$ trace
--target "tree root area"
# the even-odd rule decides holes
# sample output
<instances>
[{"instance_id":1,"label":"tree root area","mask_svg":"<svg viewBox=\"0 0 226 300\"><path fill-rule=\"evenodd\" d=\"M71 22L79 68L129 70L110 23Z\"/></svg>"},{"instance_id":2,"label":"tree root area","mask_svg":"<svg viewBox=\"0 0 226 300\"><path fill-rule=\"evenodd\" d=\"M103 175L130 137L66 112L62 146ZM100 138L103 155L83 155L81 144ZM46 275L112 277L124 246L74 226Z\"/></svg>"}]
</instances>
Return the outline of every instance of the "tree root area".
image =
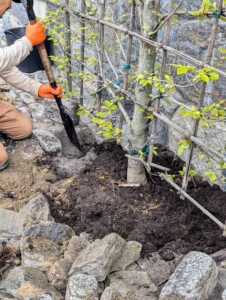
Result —
<instances>
[{"instance_id":1,"label":"tree root area","mask_svg":"<svg viewBox=\"0 0 226 300\"><path fill-rule=\"evenodd\" d=\"M226 238L222 235L223 231L188 200L181 200L179 194L166 182L158 176L159 170L153 169L149 182L146 186L136 187L124 187L119 184L126 183L127 159L124 152L120 146L110 143L106 143L96 148L97 158L92 166L74 179L67 190L67 197L69 201L62 203L60 210L54 205L54 201L50 201L51 212L56 221L67 224L73 228L77 235L83 232L89 234L92 239L102 238L111 232L115 232L122 236L126 241L134 240L142 243L142 257L148 257L156 250L164 260L173 260L177 254L185 254L193 250L200 251L210 254L226 247ZM191 196L223 223L225 222L226 210L226 194L216 185L212 186L208 183L197 178L189 182L187 192ZM171 169L170 174L179 175L178 171L183 169L184 162L175 159L174 155L166 149L160 148L159 155L154 157L154 162ZM180 185L182 179L178 177L175 181Z\"/></svg>"}]
</instances>

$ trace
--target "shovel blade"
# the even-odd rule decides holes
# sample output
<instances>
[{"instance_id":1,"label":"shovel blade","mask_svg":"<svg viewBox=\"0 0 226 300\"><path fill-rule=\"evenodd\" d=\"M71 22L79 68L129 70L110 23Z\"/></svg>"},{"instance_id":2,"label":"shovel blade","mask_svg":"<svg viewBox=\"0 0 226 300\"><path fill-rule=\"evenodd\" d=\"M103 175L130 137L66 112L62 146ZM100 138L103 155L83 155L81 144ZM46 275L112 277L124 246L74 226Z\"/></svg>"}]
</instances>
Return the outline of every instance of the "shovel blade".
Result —
<instances>
[{"instance_id":1,"label":"shovel blade","mask_svg":"<svg viewBox=\"0 0 226 300\"><path fill-rule=\"evenodd\" d=\"M81 152L82 150L82 149L77 137L76 131L75 131L73 123L71 118L64 110L63 114L61 110L60 113L63 123L65 130L69 139L73 145L77 146L77 147Z\"/></svg>"}]
</instances>

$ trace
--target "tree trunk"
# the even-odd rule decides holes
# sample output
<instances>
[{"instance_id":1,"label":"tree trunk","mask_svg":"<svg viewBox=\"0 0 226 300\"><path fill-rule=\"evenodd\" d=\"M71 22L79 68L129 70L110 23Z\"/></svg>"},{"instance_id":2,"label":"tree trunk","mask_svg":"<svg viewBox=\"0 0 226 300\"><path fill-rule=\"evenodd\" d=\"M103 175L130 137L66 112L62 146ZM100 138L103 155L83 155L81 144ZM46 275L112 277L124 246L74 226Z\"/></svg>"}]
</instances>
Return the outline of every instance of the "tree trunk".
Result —
<instances>
[{"instance_id":1,"label":"tree trunk","mask_svg":"<svg viewBox=\"0 0 226 300\"><path fill-rule=\"evenodd\" d=\"M160 0L136 0L136 4L139 14L140 18L140 22L142 35L148 38L148 33L154 30L159 17L153 12L159 12L160 8ZM140 107L137 105L135 105L133 118L132 121L132 138L130 142L130 146L132 150L141 150L145 146L148 139L148 121L145 117L145 114L139 111ZM156 56L156 48L149 45L145 43L141 42L140 47L139 62L138 73L145 75L144 72L152 73L154 69ZM142 163L138 161L132 159L128 159L127 182L131 183L135 183L146 184L147 180L144 167ZM137 85L135 92L136 97L139 102L145 105L148 105L152 91L152 86L148 85L144 87ZM157 36L152 37L153 40L156 40Z\"/></svg>"}]
</instances>

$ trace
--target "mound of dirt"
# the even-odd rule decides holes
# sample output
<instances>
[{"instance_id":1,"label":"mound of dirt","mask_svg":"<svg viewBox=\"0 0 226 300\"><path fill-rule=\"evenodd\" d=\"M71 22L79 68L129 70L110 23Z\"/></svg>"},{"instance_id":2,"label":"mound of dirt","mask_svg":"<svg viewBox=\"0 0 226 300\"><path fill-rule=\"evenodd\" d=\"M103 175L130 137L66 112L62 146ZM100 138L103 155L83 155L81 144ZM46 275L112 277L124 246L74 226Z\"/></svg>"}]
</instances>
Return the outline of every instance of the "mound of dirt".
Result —
<instances>
[{"instance_id":1,"label":"mound of dirt","mask_svg":"<svg viewBox=\"0 0 226 300\"><path fill-rule=\"evenodd\" d=\"M135 240L143 244L142 257L150 256L153 251L158 251L162 258L166 260L174 260L174 253L187 253L192 250L201 251L210 254L226 247L226 238L222 236L222 230L191 203L187 200L181 200L177 192L166 182L157 175L158 170L152 169L152 175L148 185L141 187L120 187L119 182L126 182L127 160L124 152L120 146L110 143L106 143L96 148L98 156L93 165L71 183L67 191L68 202L63 203L58 209L50 199L51 212L56 221L70 225L78 235L82 232L88 233L94 239L101 238L112 232L116 232L128 241ZM225 223L226 209L226 193L222 192L218 186L211 186L206 182L196 179L188 183L188 193L221 221ZM165 149L161 149L158 156L154 157L154 162L171 169L170 173L177 174L183 167L183 162L179 160L174 160L174 155Z\"/></svg>"}]
</instances>

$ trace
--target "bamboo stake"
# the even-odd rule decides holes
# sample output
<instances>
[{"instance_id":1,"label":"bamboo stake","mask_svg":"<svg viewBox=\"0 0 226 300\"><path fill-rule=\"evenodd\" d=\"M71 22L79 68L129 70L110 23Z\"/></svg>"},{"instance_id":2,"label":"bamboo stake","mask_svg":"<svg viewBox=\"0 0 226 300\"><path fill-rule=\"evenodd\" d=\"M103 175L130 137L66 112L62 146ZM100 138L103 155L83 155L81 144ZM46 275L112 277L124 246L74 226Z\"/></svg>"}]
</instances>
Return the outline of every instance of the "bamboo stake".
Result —
<instances>
[{"instance_id":1,"label":"bamboo stake","mask_svg":"<svg viewBox=\"0 0 226 300\"><path fill-rule=\"evenodd\" d=\"M98 93L97 106L97 112L101 111L100 110L102 98L102 92L101 90L102 86L103 74L102 72L103 68L103 64L104 46L104 25L102 24L100 24L99 31L99 72L101 75L100 77L99 75L99 80L97 86ZM105 15L105 0L102 0L101 3L101 11L100 18L103 19Z\"/></svg>"},{"instance_id":2,"label":"bamboo stake","mask_svg":"<svg viewBox=\"0 0 226 300\"><path fill-rule=\"evenodd\" d=\"M154 147L155 141L155 137L157 126L157 122L158 118L154 117L152 124L151 138L150 140L149 147L148 162L152 162L153 156ZM167 60L167 51L165 50L163 50L161 68L160 67L159 79L160 81L163 80L164 76L165 67ZM166 34L165 35L164 44L168 45L169 40L171 23L171 18L169 18L167 22ZM159 111L160 103L160 99L156 99L155 108L155 112L157 112ZM170 0L169 8L168 10L168 14L170 15L173 9L173 0ZM158 94L160 95L162 94L160 90L158 90Z\"/></svg>"},{"instance_id":3,"label":"bamboo stake","mask_svg":"<svg viewBox=\"0 0 226 300\"><path fill-rule=\"evenodd\" d=\"M66 34L66 55L68 60L67 69L68 67L67 76L68 88L71 93L72 91L72 77L69 75L72 73L71 64L71 40L70 19L70 15L68 11L65 11L65 22L67 27ZM69 5L69 0L67 0L65 1L67 8Z\"/></svg>"},{"instance_id":4,"label":"bamboo stake","mask_svg":"<svg viewBox=\"0 0 226 300\"><path fill-rule=\"evenodd\" d=\"M172 181L166 176L165 175L164 179L169 183L185 197L190 201L197 207L206 215L216 223L219 227L225 231L226 229L225 225L221 222L209 212L194 199L183 190L176 184Z\"/></svg>"},{"instance_id":5,"label":"bamboo stake","mask_svg":"<svg viewBox=\"0 0 226 300\"><path fill-rule=\"evenodd\" d=\"M85 30L82 30L81 33L81 38L80 55L80 61L84 63L85 49ZM83 101L84 85L84 81L82 77L81 76L80 83L80 104L83 105ZM84 15L85 11L85 0L81 0L81 11ZM80 21L80 27L85 27L85 18L82 17ZM81 73L85 72L84 71L84 65L81 64Z\"/></svg>"},{"instance_id":6,"label":"bamboo stake","mask_svg":"<svg viewBox=\"0 0 226 300\"><path fill-rule=\"evenodd\" d=\"M206 60L206 61L209 65L211 62L214 46L218 27L219 21L218 17L217 19L216 17L213 26L210 41L208 48ZM182 184L182 188L186 191L188 183L190 167L191 167L192 158L194 149L194 143L192 142L189 147L189 153L186 162L185 172L183 178ZM200 108L203 104L207 84L206 82L202 82L201 87L199 99L198 108ZM191 135L195 136L197 135L199 124L199 119L198 119L194 122L193 131L192 129L193 134ZM222 9L223 0L220 0L218 4L218 13L220 13ZM181 199L185 199L184 198L181 194Z\"/></svg>"},{"instance_id":7,"label":"bamboo stake","mask_svg":"<svg viewBox=\"0 0 226 300\"><path fill-rule=\"evenodd\" d=\"M131 57L132 47L132 43L133 37L130 35L129 34L128 41L127 51L126 58L126 65L129 66L130 66ZM130 31L132 31L134 30L135 10L135 2L134 0L131 4L130 21L130 27L129 25ZM124 67L124 76L123 85L122 85L124 90L128 89L127 88L130 69L125 69ZM123 116L121 112L120 117L119 124L119 128L122 129L123 121ZM122 102L123 107L125 103L125 95L124 98Z\"/></svg>"},{"instance_id":8,"label":"bamboo stake","mask_svg":"<svg viewBox=\"0 0 226 300\"><path fill-rule=\"evenodd\" d=\"M79 16L90 20L99 23L103 24L112 28L114 28L129 35L133 36L142 41L150 45L160 49L166 50L177 56L181 57L203 68L204 67L213 67L203 62L198 60L182 52L163 44L153 41L127 29L123 28L109 22L84 14L80 13L81 12L74 10L76 11L70 12L76 16ZM223 70L216 69L215 71L217 72L224 77L226 77L226 72L222 71ZM67 9L64 7L62 7L62 9Z\"/></svg>"}]
</instances>

